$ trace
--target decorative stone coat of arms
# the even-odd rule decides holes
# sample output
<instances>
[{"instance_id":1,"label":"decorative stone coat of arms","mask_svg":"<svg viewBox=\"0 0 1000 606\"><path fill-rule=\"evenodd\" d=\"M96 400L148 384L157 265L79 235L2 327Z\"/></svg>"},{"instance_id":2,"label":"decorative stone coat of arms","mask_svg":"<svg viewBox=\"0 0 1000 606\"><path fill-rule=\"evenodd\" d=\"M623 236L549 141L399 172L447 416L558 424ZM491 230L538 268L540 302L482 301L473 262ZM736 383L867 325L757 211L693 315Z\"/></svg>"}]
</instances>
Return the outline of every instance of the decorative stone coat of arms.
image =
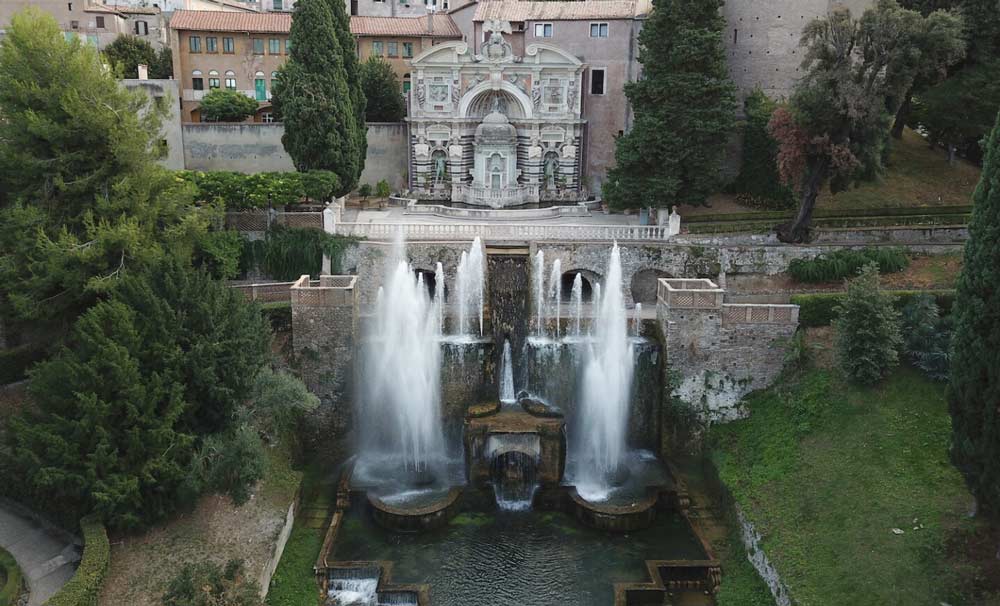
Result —
<instances>
[{"instance_id":1,"label":"decorative stone coat of arms","mask_svg":"<svg viewBox=\"0 0 1000 606\"><path fill-rule=\"evenodd\" d=\"M512 45L503 38L504 33L511 34L512 30L510 22L501 20L487 20L484 24L483 28L485 32L490 32L490 37L480 46L480 54L476 56L476 61L488 61L497 63L514 61Z\"/></svg>"}]
</instances>

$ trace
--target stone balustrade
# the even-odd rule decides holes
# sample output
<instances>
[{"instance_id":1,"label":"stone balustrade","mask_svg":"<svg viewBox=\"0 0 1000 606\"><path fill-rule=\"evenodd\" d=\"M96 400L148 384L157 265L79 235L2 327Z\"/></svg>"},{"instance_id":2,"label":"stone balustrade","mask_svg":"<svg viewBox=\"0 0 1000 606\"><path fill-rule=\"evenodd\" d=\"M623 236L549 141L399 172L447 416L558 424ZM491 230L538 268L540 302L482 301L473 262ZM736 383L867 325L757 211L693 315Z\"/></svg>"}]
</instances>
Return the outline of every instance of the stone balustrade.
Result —
<instances>
[{"instance_id":1,"label":"stone balustrade","mask_svg":"<svg viewBox=\"0 0 1000 606\"><path fill-rule=\"evenodd\" d=\"M407 241L428 241L471 240L478 236L485 241L606 241L667 241L670 236L669 226L609 225L549 225L505 223L341 223L336 226L336 233L340 235L366 238L370 240L392 240L401 229Z\"/></svg>"},{"instance_id":2,"label":"stone balustrade","mask_svg":"<svg viewBox=\"0 0 1000 606\"><path fill-rule=\"evenodd\" d=\"M767 304L723 304L723 325L736 324L798 324L799 306L795 305Z\"/></svg>"}]
</instances>

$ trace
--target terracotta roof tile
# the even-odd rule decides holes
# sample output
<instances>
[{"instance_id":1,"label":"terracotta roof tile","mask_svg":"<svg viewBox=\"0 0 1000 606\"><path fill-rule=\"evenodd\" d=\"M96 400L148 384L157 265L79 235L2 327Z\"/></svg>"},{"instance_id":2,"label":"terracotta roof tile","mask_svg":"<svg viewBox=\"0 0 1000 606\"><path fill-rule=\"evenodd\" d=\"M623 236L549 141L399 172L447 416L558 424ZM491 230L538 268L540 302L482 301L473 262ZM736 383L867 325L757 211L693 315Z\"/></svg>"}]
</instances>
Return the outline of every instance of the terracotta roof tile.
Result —
<instances>
[{"instance_id":1,"label":"terracotta roof tile","mask_svg":"<svg viewBox=\"0 0 1000 606\"><path fill-rule=\"evenodd\" d=\"M428 20L426 16L418 17L377 17L359 16L351 17L350 32L357 36L442 37L440 38L462 38L462 33L449 15L442 13L433 14L433 33L428 32Z\"/></svg>"},{"instance_id":2,"label":"terracotta roof tile","mask_svg":"<svg viewBox=\"0 0 1000 606\"><path fill-rule=\"evenodd\" d=\"M289 33L292 19L291 13L239 13L235 12L178 10L174 13L169 25L174 30L272 33ZM427 17L351 17L350 32L357 36L387 36L462 38L462 33L448 14L438 13L433 16L434 22L433 34L428 32Z\"/></svg>"},{"instance_id":3,"label":"terracotta roof tile","mask_svg":"<svg viewBox=\"0 0 1000 606\"><path fill-rule=\"evenodd\" d=\"M274 12L262 13L252 13L217 11L176 10L170 21L170 27L175 30L241 32L272 33L288 33L291 25L291 14Z\"/></svg>"},{"instance_id":4,"label":"terracotta roof tile","mask_svg":"<svg viewBox=\"0 0 1000 606\"><path fill-rule=\"evenodd\" d=\"M486 0L478 3L474 18L475 22L496 19L513 22L604 19L630 19L636 15L637 2L633 0L620 0L562 1Z\"/></svg>"}]
</instances>

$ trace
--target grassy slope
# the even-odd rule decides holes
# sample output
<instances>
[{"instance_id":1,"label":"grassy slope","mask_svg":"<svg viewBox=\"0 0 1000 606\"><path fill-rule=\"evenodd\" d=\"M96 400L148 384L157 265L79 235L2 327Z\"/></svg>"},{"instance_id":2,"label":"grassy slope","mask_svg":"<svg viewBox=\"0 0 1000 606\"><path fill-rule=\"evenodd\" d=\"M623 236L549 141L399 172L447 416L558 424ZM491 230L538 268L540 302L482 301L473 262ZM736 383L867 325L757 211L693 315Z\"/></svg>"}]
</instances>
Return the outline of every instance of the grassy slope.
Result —
<instances>
[{"instance_id":1,"label":"grassy slope","mask_svg":"<svg viewBox=\"0 0 1000 606\"><path fill-rule=\"evenodd\" d=\"M980 168L959 159L954 165L949 165L945 153L939 150L931 150L922 137L907 128L901 141L894 140L886 175L879 181L865 184L834 196L828 191L821 195L818 204L818 208L867 208L909 206L937 206L970 204L970 198L979 179Z\"/></svg>"},{"instance_id":2,"label":"grassy slope","mask_svg":"<svg viewBox=\"0 0 1000 606\"><path fill-rule=\"evenodd\" d=\"M950 425L941 388L910 369L901 369L879 387L868 389L843 384L830 370L811 370L748 399L752 418L713 429L715 456L722 479L765 537L764 547L800 604L875 604L938 605L941 600L954 604L969 603L956 591L960 581L944 559L943 547L949 531L960 524L971 502L958 473L948 464L947 453ZM906 533L898 537L890 529L901 528Z\"/></svg>"}]
</instances>

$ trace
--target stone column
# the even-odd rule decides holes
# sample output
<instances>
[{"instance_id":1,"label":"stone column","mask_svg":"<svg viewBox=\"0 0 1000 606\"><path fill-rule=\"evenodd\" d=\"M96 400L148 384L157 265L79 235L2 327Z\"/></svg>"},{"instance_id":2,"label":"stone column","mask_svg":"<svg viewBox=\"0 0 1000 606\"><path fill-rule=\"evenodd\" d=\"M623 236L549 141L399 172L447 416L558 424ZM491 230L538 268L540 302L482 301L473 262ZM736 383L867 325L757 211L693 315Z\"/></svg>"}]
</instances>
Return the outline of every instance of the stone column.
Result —
<instances>
[{"instance_id":1,"label":"stone column","mask_svg":"<svg viewBox=\"0 0 1000 606\"><path fill-rule=\"evenodd\" d=\"M333 454L347 453L345 438L353 428L354 363L359 342L359 309L356 276L321 276L318 284L310 283L309 276L303 275L291 288L292 322L292 344L295 364L302 379L311 392L320 397L320 407L310 415L307 423L308 431L307 441L318 449Z\"/></svg>"}]
</instances>

